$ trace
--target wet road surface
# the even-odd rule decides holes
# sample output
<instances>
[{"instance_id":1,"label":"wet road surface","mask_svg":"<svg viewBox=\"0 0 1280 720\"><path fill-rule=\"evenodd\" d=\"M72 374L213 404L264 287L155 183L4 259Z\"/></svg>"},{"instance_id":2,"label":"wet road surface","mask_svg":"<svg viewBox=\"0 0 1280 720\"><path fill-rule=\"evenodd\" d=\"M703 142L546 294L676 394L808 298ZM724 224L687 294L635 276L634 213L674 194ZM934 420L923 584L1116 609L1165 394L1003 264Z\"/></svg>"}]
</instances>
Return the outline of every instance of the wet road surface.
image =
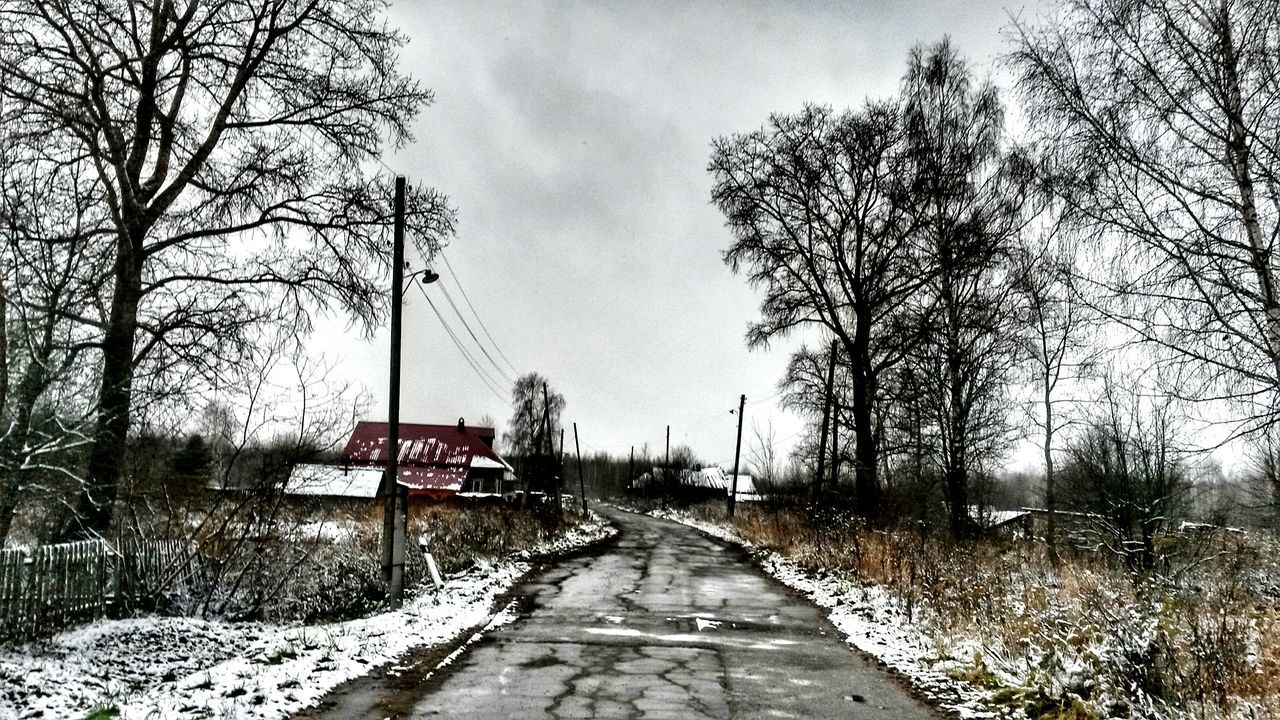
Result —
<instances>
[{"instance_id":1,"label":"wet road surface","mask_svg":"<svg viewBox=\"0 0 1280 720\"><path fill-rule=\"evenodd\" d=\"M515 589L522 615L516 622L491 630L444 669L431 665L416 681L400 681L390 697L378 698L376 688L350 688L304 718L758 718L762 717L904 719L938 717L885 672L848 647L818 609L753 567L744 552L680 524L606 508L602 511L620 528L620 536L605 549L560 562Z\"/></svg>"}]
</instances>

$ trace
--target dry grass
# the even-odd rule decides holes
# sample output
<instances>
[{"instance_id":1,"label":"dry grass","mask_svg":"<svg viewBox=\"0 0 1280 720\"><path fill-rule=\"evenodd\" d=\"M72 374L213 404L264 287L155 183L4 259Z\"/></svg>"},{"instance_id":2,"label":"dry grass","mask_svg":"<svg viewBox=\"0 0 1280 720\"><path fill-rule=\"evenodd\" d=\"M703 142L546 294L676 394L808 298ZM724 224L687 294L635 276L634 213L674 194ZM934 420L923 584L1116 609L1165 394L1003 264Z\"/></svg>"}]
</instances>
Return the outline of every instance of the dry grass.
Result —
<instances>
[{"instance_id":1,"label":"dry grass","mask_svg":"<svg viewBox=\"0 0 1280 720\"><path fill-rule=\"evenodd\" d=\"M556 513L550 506L532 505L522 511L508 504L470 505L431 505L419 509L410 521L410 546L409 560L412 570L422 557L416 545L416 538L425 533L430 534L430 549L442 571L447 573L465 569L481 559L494 559L534 547L540 542L550 540L582 519L580 514L570 502L562 514Z\"/></svg>"},{"instance_id":2,"label":"dry grass","mask_svg":"<svg viewBox=\"0 0 1280 720\"><path fill-rule=\"evenodd\" d=\"M815 522L795 511L742 507L733 524L740 536L785 556L812 571L834 572L886 588L938 648L981 647L980 654L966 672L1015 690L1005 695L1032 718L1167 717L1177 713L1189 718L1280 717L1280 577L1278 543L1254 535L1210 540L1197 565L1154 575L1135 576L1107 557L1090 553L1066 553L1057 568L1048 562L1042 545L1031 541L987 540L959 544L911 529L871 530L846 517L821 518ZM694 510L703 520L726 521L717 505Z\"/></svg>"},{"instance_id":3,"label":"dry grass","mask_svg":"<svg viewBox=\"0 0 1280 720\"><path fill-rule=\"evenodd\" d=\"M348 619L376 611L382 606L383 592L381 543L382 521L380 509L371 507L356 512L293 517L274 526L271 534L242 537L221 544L217 554L206 559L204 565L220 569L216 574L205 573L204 587L198 589L197 607L178 610L247 619L314 622ZM412 507L406 552L405 586L412 589L429 581L418 538L425 533L430 536L430 549L442 573L460 572L482 561L497 559L533 547L581 521L581 517L570 509L561 516L548 507L532 506L523 510L504 504L439 504Z\"/></svg>"}]
</instances>

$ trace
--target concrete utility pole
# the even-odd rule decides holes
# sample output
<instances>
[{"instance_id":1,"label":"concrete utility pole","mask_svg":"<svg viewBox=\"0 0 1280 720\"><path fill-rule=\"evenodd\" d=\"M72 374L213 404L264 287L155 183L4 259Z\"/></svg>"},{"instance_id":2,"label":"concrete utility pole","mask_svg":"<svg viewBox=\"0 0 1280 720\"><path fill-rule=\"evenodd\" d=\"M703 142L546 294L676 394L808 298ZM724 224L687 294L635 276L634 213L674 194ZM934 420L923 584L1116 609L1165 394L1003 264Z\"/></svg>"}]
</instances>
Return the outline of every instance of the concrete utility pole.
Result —
<instances>
[{"instance_id":1,"label":"concrete utility pole","mask_svg":"<svg viewBox=\"0 0 1280 720\"><path fill-rule=\"evenodd\" d=\"M398 483L398 454L402 304L404 273L405 191L405 177L397 176L395 181L390 343L390 366L388 412L388 435L386 469L383 482L384 502L383 554L385 579L387 583L386 602L391 609L399 609L403 600L403 584L407 515L407 494Z\"/></svg>"},{"instance_id":2,"label":"concrete utility pole","mask_svg":"<svg viewBox=\"0 0 1280 720\"><path fill-rule=\"evenodd\" d=\"M739 421L738 425L734 464L728 501L728 517L733 518L735 514L737 483L739 468L739 464L745 404L745 394L740 396L740 405L738 409L738 417Z\"/></svg>"},{"instance_id":3,"label":"concrete utility pole","mask_svg":"<svg viewBox=\"0 0 1280 720\"><path fill-rule=\"evenodd\" d=\"M585 516L588 512L587 499L586 499L582 465L576 421L573 424L575 444L575 450L577 461L577 466L579 478L582 511Z\"/></svg>"},{"instance_id":4,"label":"concrete utility pole","mask_svg":"<svg viewBox=\"0 0 1280 720\"><path fill-rule=\"evenodd\" d=\"M821 487L825 466L826 446L830 412L832 400L832 392L837 346L833 339L829 357L829 364L825 389L822 425L820 435L820 445L818 454L817 471L814 479L813 490L813 502L815 510L820 497Z\"/></svg>"}]
</instances>

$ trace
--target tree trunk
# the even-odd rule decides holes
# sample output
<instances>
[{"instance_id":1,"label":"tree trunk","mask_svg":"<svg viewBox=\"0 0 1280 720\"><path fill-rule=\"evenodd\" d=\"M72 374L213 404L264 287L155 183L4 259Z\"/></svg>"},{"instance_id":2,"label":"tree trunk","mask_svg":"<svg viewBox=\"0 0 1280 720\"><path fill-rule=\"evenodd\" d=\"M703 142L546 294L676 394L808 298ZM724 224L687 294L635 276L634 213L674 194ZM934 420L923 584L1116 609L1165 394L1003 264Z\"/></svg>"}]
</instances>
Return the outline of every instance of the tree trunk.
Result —
<instances>
[{"instance_id":1,"label":"tree trunk","mask_svg":"<svg viewBox=\"0 0 1280 720\"><path fill-rule=\"evenodd\" d=\"M1054 434L1053 409L1051 400L1050 379L1046 370L1043 388L1043 400L1045 411L1045 430L1044 449L1045 469L1046 541L1048 558L1054 568L1059 566L1060 560L1056 546L1056 505L1055 470L1052 452L1052 443Z\"/></svg>"},{"instance_id":2,"label":"tree trunk","mask_svg":"<svg viewBox=\"0 0 1280 720\"><path fill-rule=\"evenodd\" d=\"M951 467L946 470L945 481L949 503L949 517L952 536L956 539L969 538L971 525L968 511L967 484L964 477L965 472L963 467Z\"/></svg>"},{"instance_id":3,"label":"tree trunk","mask_svg":"<svg viewBox=\"0 0 1280 720\"><path fill-rule=\"evenodd\" d=\"M1255 275L1265 316L1266 340L1274 373L1273 384L1280 388L1280 305L1272 265L1272 249L1262 230L1257 206L1251 168L1251 156L1245 117L1244 100L1239 81L1238 66L1240 58L1231 33L1230 19L1224 9L1221 28L1225 109L1229 125L1226 146L1226 161L1240 196L1239 209L1250 249L1250 262Z\"/></svg>"},{"instance_id":4,"label":"tree trunk","mask_svg":"<svg viewBox=\"0 0 1280 720\"><path fill-rule=\"evenodd\" d=\"M947 310L945 356L946 364L945 411L943 415L947 424L944 473L944 481L949 502L950 525L952 537L958 539L970 536L971 523L968 513L966 443L968 439L967 429L968 413L965 402L965 373L963 352L960 339L961 315L960 303L949 270L944 270L942 281L942 297ZM943 268L952 267L951 253L943 253Z\"/></svg>"},{"instance_id":5,"label":"tree trunk","mask_svg":"<svg viewBox=\"0 0 1280 720\"><path fill-rule=\"evenodd\" d=\"M8 300L6 290L2 282L0 282L0 418L6 419L10 418L8 403L9 376L8 355L7 311ZM4 481L0 491L0 548L5 547L8 533L16 507L19 494L17 479L19 474L16 468L4 468L0 459L0 472L4 472Z\"/></svg>"},{"instance_id":6,"label":"tree trunk","mask_svg":"<svg viewBox=\"0 0 1280 720\"><path fill-rule=\"evenodd\" d=\"M0 418L7 417L9 381L9 357L7 323L7 307L8 303L7 292L2 282L0 282ZM4 535L0 535L1 540Z\"/></svg>"},{"instance_id":7,"label":"tree trunk","mask_svg":"<svg viewBox=\"0 0 1280 720\"><path fill-rule=\"evenodd\" d=\"M816 470L813 482L812 493L812 500L815 513L818 506L821 494L822 482L824 474L830 413L833 402L833 386L837 347L837 343L833 341L831 347L824 396L824 403Z\"/></svg>"},{"instance_id":8,"label":"tree trunk","mask_svg":"<svg viewBox=\"0 0 1280 720\"><path fill-rule=\"evenodd\" d=\"M33 419L36 407L54 376L55 329L57 322L53 314L46 314L38 339L28 336L30 354L13 390L13 398L8 397L9 389L6 381L5 394L8 427L6 435L0 442L0 467L6 468L0 488L0 547L6 544L12 521L24 489L22 478L24 465L28 461ZM29 334L32 329L28 325L25 329ZM56 298L52 305L58 305Z\"/></svg>"},{"instance_id":9,"label":"tree trunk","mask_svg":"<svg viewBox=\"0 0 1280 720\"><path fill-rule=\"evenodd\" d=\"M853 346L849 350L851 356L852 418L855 446L854 451L855 465L854 472L855 510L860 517L869 520L877 519L881 510L881 495L878 480L878 447L874 424L876 396L876 380L869 351L871 326L869 308L858 308Z\"/></svg>"},{"instance_id":10,"label":"tree trunk","mask_svg":"<svg viewBox=\"0 0 1280 720\"><path fill-rule=\"evenodd\" d=\"M78 497L72 505L74 514L65 525L62 535L66 539L93 537L104 533L109 527L122 473L122 465L131 418L131 410L134 344L137 327L137 313L141 295L142 261L138 249L142 243L126 235L118 241L114 288L110 316L102 344L103 360L96 426L85 479Z\"/></svg>"},{"instance_id":11,"label":"tree trunk","mask_svg":"<svg viewBox=\"0 0 1280 720\"><path fill-rule=\"evenodd\" d=\"M855 369L852 385L853 395L851 408L854 439L855 475L855 509L860 517L870 520L877 518L880 512L881 496L878 480L878 458L876 438L873 425L874 379L867 377L865 373Z\"/></svg>"}]
</instances>

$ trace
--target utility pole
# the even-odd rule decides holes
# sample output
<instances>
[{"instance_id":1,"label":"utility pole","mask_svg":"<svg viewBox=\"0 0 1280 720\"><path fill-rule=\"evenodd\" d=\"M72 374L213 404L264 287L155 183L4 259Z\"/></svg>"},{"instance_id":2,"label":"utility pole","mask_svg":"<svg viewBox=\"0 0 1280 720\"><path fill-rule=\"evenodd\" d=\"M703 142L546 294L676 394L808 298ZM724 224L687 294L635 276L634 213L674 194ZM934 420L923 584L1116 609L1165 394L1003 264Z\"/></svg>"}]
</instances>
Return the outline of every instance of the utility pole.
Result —
<instances>
[{"instance_id":1,"label":"utility pole","mask_svg":"<svg viewBox=\"0 0 1280 720\"><path fill-rule=\"evenodd\" d=\"M670 426L666 425L666 434L664 462L662 474L663 478L662 484L663 498L663 510L667 509L668 502L669 480L669 461L670 439Z\"/></svg>"},{"instance_id":2,"label":"utility pole","mask_svg":"<svg viewBox=\"0 0 1280 720\"><path fill-rule=\"evenodd\" d=\"M740 405L738 409L738 415L739 421L738 425L733 474L728 501L728 517L733 518L735 514L736 496L743 423L743 419L745 404L745 394L740 396Z\"/></svg>"},{"instance_id":3,"label":"utility pole","mask_svg":"<svg viewBox=\"0 0 1280 720\"><path fill-rule=\"evenodd\" d=\"M588 509L583 476L583 471L580 450L577 427L575 421L573 424L575 444L575 449L577 461L577 466L579 478L582 511L584 516L588 513Z\"/></svg>"},{"instance_id":4,"label":"utility pole","mask_svg":"<svg viewBox=\"0 0 1280 720\"><path fill-rule=\"evenodd\" d=\"M558 469L554 460L554 450L552 434L553 429L550 425L548 391L547 383L543 382L542 391L544 402L544 421L546 445L546 468L553 479L553 488L543 488L548 492L554 492L556 509L560 511L560 479Z\"/></svg>"},{"instance_id":5,"label":"utility pole","mask_svg":"<svg viewBox=\"0 0 1280 720\"><path fill-rule=\"evenodd\" d=\"M557 458L558 481L557 482L557 510L561 509L562 505L561 495L562 493L562 482L564 470L564 450L565 432L563 426L560 428L559 451Z\"/></svg>"},{"instance_id":6,"label":"utility pole","mask_svg":"<svg viewBox=\"0 0 1280 720\"><path fill-rule=\"evenodd\" d=\"M820 433L820 445L818 454L817 471L814 479L813 490L813 501L815 512L820 498L822 481L825 468L826 445L832 396L832 388L834 380L834 373L837 345L833 339L829 359L829 363L825 389L822 425Z\"/></svg>"},{"instance_id":7,"label":"utility pole","mask_svg":"<svg viewBox=\"0 0 1280 720\"><path fill-rule=\"evenodd\" d=\"M397 176L395 180L390 345L390 365L388 411L388 435L386 469L383 482L384 502L383 554L385 579L387 583L386 602L391 609L398 609L402 605L407 515L407 491L403 491L398 482L398 458L402 306L404 271L405 195L405 177Z\"/></svg>"},{"instance_id":8,"label":"utility pole","mask_svg":"<svg viewBox=\"0 0 1280 720\"><path fill-rule=\"evenodd\" d=\"M634 476L633 472L634 458L634 446L630 447L628 466L627 483L627 487L630 488Z\"/></svg>"}]
</instances>

